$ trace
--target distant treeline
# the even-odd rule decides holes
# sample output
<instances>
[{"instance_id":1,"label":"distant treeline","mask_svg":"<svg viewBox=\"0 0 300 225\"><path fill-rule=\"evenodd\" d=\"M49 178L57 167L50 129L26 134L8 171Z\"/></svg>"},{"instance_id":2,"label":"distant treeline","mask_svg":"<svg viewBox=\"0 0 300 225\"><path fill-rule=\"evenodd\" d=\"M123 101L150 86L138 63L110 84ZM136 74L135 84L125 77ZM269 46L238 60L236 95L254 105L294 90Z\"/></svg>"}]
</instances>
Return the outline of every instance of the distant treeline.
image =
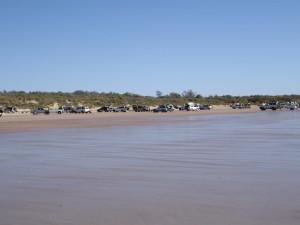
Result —
<instances>
[{"instance_id":1,"label":"distant treeline","mask_svg":"<svg viewBox=\"0 0 300 225\"><path fill-rule=\"evenodd\" d=\"M229 104L237 102L244 103L259 104L264 102L277 101L300 101L300 95L282 95L276 96L262 95L240 96L223 95L221 97L217 95L205 97L194 92L195 91L189 90L185 91L181 94L173 92L166 95L159 91L156 92L156 97L150 96L146 96L130 93L125 93L123 94L110 92L110 93L83 91L80 90L69 93L65 92L35 92L13 91L0 91L0 106L13 106L21 108L33 108L39 106L50 106L56 103L59 105L85 105L91 107L95 107L107 105L114 105L116 106L129 104L131 105L135 104L144 105L157 105L165 103L171 103L181 105L187 102L193 102L207 104L212 104L216 105L221 104Z\"/></svg>"}]
</instances>

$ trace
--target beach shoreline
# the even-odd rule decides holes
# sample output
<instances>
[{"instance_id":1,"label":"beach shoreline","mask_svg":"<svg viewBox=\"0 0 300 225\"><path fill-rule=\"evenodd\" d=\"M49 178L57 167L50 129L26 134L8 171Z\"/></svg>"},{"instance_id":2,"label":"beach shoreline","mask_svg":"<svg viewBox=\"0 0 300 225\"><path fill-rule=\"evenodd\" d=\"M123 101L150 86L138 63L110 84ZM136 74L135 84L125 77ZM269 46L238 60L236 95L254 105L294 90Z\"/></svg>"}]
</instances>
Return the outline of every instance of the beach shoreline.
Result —
<instances>
[{"instance_id":1,"label":"beach shoreline","mask_svg":"<svg viewBox=\"0 0 300 225\"><path fill-rule=\"evenodd\" d=\"M140 112L140 113L135 112L117 113L102 113L94 112L90 114L63 114L59 115L57 114L43 115L21 114L5 114L0 120L0 132L19 131L23 131L35 129L52 128L103 128L119 126L142 125L167 122L164 118L188 116L214 115L223 114L259 113L260 111L258 107L253 107L249 109L234 109L224 106L215 106L212 110L190 111L177 111L166 113Z\"/></svg>"}]
</instances>

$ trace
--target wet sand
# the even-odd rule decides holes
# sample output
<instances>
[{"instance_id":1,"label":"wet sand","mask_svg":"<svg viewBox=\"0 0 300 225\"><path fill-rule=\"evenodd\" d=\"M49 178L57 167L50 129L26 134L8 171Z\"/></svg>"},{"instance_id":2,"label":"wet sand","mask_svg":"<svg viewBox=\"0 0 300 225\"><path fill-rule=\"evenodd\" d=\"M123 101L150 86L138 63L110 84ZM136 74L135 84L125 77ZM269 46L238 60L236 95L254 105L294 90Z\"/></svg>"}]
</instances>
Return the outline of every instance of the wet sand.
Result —
<instances>
[{"instance_id":1,"label":"wet sand","mask_svg":"<svg viewBox=\"0 0 300 225\"><path fill-rule=\"evenodd\" d=\"M15 131L34 129L39 128L97 128L133 125L142 125L156 123L164 123L169 121L169 117L182 117L194 115L204 115L227 114L260 112L259 108L254 106L250 109L235 110L224 106L215 106L215 108L211 110L205 110L192 112L182 111L176 111L168 113L154 113L150 112L138 113L134 112L120 113L100 113L94 112L91 114L64 114L60 115L56 114L45 115L19 114L7 114L0 118L0 132Z\"/></svg>"},{"instance_id":2,"label":"wet sand","mask_svg":"<svg viewBox=\"0 0 300 225\"><path fill-rule=\"evenodd\" d=\"M159 225L214 225L218 224L231 225L299 225L300 221L300 141L300 112L294 112L278 112L222 114L207 115L155 116L158 122L141 123L119 126L102 127L96 126L81 126L81 128L33 129L20 132L0 132L0 225ZM158 121L168 118L168 122L163 124Z\"/></svg>"}]
</instances>

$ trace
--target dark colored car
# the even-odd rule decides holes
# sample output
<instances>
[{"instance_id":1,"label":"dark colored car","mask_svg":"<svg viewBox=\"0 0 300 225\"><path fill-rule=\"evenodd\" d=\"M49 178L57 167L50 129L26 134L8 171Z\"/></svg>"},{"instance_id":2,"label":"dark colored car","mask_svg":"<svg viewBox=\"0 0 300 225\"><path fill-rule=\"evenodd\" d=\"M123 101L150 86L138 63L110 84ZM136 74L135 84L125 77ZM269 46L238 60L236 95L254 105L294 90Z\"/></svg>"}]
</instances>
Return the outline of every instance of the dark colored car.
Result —
<instances>
[{"instance_id":1,"label":"dark colored car","mask_svg":"<svg viewBox=\"0 0 300 225\"><path fill-rule=\"evenodd\" d=\"M104 107L99 107L101 108L97 109L97 112L113 112L114 109L112 107L108 106L102 106Z\"/></svg>"},{"instance_id":2,"label":"dark colored car","mask_svg":"<svg viewBox=\"0 0 300 225\"><path fill-rule=\"evenodd\" d=\"M169 111L167 106L165 105L160 105L159 107L153 110L153 112L157 113L162 112L168 112Z\"/></svg>"},{"instance_id":3,"label":"dark colored car","mask_svg":"<svg viewBox=\"0 0 300 225\"><path fill-rule=\"evenodd\" d=\"M132 106L134 111L137 112L149 112L150 111L150 107L146 106L138 105L134 105Z\"/></svg>"},{"instance_id":4,"label":"dark colored car","mask_svg":"<svg viewBox=\"0 0 300 225\"><path fill-rule=\"evenodd\" d=\"M212 106L207 104L202 104L204 105L200 105L199 108L201 110L208 110L212 109Z\"/></svg>"},{"instance_id":5,"label":"dark colored car","mask_svg":"<svg viewBox=\"0 0 300 225\"><path fill-rule=\"evenodd\" d=\"M34 115L43 114L50 114L50 112L49 108L39 107L37 108L32 110L32 114Z\"/></svg>"}]
</instances>

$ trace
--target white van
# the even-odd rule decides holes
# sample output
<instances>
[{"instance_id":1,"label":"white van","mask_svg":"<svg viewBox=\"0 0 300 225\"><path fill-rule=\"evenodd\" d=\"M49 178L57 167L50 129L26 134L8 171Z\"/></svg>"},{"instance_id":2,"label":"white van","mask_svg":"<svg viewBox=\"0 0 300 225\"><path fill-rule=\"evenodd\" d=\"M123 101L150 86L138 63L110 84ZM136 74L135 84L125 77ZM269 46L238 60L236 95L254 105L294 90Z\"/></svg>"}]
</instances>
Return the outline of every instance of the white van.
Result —
<instances>
[{"instance_id":1,"label":"white van","mask_svg":"<svg viewBox=\"0 0 300 225\"><path fill-rule=\"evenodd\" d=\"M199 110L199 106L196 104L192 102L188 102L190 103L187 103L185 109L186 107L186 110L190 111L194 111Z\"/></svg>"}]
</instances>

